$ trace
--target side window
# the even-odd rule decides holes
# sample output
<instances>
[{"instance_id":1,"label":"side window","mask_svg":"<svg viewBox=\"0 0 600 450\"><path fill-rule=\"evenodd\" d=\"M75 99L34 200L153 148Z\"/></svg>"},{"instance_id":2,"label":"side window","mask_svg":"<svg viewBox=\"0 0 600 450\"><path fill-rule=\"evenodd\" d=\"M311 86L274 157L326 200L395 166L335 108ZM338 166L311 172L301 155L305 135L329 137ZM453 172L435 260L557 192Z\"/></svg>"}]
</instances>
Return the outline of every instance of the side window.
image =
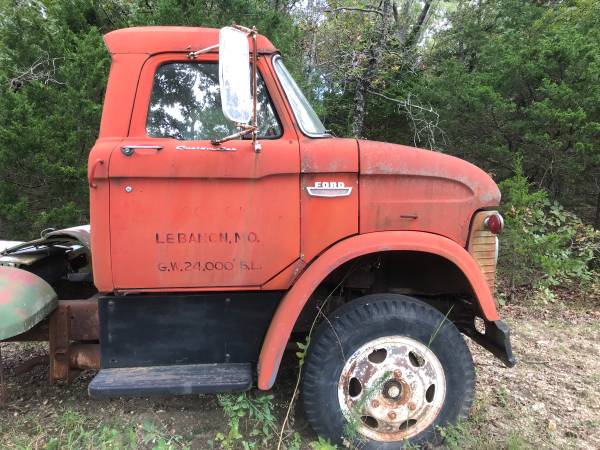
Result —
<instances>
[{"instance_id":1,"label":"side window","mask_svg":"<svg viewBox=\"0 0 600 450\"><path fill-rule=\"evenodd\" d=\"M223 137L237 132L236 126L223 115L221 105L218 69L218 64L186 62L164 64L158 68L155 74L146 127L147 135L153 137L170 137L182 140L205 140ZM262 78L259 73L257 92L257 107L258 135L262 138L275 138L281 136L282 131Z\"/></svg>"}]
</instances>

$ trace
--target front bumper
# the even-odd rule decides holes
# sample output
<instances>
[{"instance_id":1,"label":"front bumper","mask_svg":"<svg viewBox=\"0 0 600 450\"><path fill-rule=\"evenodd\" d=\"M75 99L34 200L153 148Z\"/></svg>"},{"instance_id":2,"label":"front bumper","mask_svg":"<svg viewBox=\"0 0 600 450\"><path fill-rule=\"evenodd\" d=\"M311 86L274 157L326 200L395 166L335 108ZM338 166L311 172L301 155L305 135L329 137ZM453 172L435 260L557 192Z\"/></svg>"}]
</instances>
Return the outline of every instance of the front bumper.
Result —
<instances>
[{"instance_id":1,"label":"front bumper","mask_svg":"<svg viewBox=\"0 0 600 450\"><path fill-rule=\"evenodd\" d=\"M516 360L513 354L510 338L510 331L506 323L500 319L495 321L485 321L485 332L482 333L477 330L474 325L463 328L462 331L480 345L489 351L503 362L509 367L515 366Z\"/></svg>"}]
</instances>

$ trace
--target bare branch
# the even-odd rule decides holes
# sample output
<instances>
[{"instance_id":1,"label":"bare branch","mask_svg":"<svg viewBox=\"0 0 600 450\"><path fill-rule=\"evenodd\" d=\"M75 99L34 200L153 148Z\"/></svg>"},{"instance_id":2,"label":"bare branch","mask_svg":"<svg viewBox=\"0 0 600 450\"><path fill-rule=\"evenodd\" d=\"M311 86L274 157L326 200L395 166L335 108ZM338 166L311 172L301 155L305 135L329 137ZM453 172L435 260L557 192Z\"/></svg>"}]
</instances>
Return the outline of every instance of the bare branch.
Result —
<instances>
[{"instance_id":1,"label":"bare branch","mask_svg":"<svg viewBox=\"0 0 600 450\"><path fill-rule=\"evenodd\" d=\"M325 13L333 13L343 11L353 11L367 13L374 13L383 16L383 12L377 9L368 8L350 7L337 7L339 8L327 9L329 10L324 10Z\"/></svg>"},{"instance_id":2,"label":"bare branch","mask_svg":"<svg viewBox=\"0 0 600 450\"><path fill-rule=\"evenodd\" d=\"M440 115L432 106L424 106L414 101L411 93L404 99L399 99L393 98L379 92L369 90L369 93L393 102L398 105L398 112L401 112L409 118L411 126L413 130L413 142L416 147L420 142L424 142L429 149L438 149L436 137L440 136L445 144L445 133L439 126Z\"/></svg>"},{"instance_id":3,"label":"bare branch","mask_svg":"<svg viewBox=\"0 0 600 450\"><path fill-rule=\"evenodd\" d=\"M33 64L26 69L16 70L16 76L9 81L10 86L14 91L18 90L28 83L35 81L39 81L46 85L53 83L54 84L62 85L66 84L55 79L57 61L64 59L65 58L50 58L47 52L44 52L44 54L35 60Z\"/></svg>"}]
</instances>

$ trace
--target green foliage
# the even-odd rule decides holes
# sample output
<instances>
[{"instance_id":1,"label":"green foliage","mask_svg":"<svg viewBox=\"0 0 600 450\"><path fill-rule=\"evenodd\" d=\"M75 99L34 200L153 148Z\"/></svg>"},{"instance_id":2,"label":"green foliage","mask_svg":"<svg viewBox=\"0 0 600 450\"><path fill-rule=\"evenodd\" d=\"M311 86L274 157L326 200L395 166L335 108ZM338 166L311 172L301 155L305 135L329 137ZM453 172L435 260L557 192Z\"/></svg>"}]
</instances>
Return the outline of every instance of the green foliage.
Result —
<instances>
[{"instance_id":1,"label":"green foliage","mask_svg":"<svg viewBox=\"0 0 600 450\"><path fill-rule=\"evenodd\" d=\"M296 343L299 349L299 351L295 353L297 357L299 362L299 367L302 368L304 364L307 350L310 344L310 340L311 336L309 335L308 335L304 343L300 342Z\"/></svg>"},{"instance_id":2,"label":"green foliage","mask_svg":"<svg viewBox=\"0 0 600 450\"><path fill-rule=\"evenodd\" d=\"M530 450L532 447L525 442L525 441L516 431L510 434L504 442L499 442L496 438L478 433L472 422L462 421L455 425L438 428L439 433L443 439L445 448L449 450L494 450L498 449L515 450Z\"/></svg>"},{"instance_id":3,"label":"green foliage","mask_svg":"<svg viewBox=\"0 0 600 450\"><path fill-rule=\"evenodd\" d=\"M224 433L220 432L215 436L214 443L224 450L230 450L241 448L245 450L266 448L277 432L276 419L273 414L272 395L254 395L246 393L242 393L238 395L224 394L217 397L227 419L228 430Z\"/></svg>"},{"instance_id":4,"label":"green foliage","mask_svg":"<svg viewBox=\"0 0 600 450\"><path fill-rule=\"evenodd\" d=\"M570 280L589 282L598 263L598 237L573 211L587 222L600 221L600 5L595 0L567 0L560 2L505 0L473 2L461 0L454 2L435 2L418 47L408 47L401 37L420 14L420 2L395 2L401 15L393 20L367 94L363 136L386 141L430 146L476 163L503 181L507 229L502 241L500 268L515 285L530 284L549 296L551 288ZM329 128L341 135L349 133L356 87L366 74L370 53L382 23L380 15L357 11L319 12L286 0L229 0L221 2L206 0L36 0L26 1L0 0L0 239L36 238L41 230L88 223L87 155L97 136L110 60L101 36L117 28L141 25L184 25L220 27L234 22L258 26L282 51L290 67L308 91ZM373 7L368 1L329 2L329 7ZM416 134L416 123L427 127ZM517 174L512 172L518 158Z\"/></svg>"},{"instance_id":5,"label":"green foliage","mask_svg":"<svg viewBox=\"0 0 600 450\"><path fill-rule=\"evenodd\" d=\"M549 295L549 288L570 281L575 281L583 286L593 280L594 274L592 266L600 255L600 233L584 223L574 214L567 211L557 203L549 200L545 191L533 188L525 176L519 159L515 166L515 175L499 184L504 198L502 210L506 223L506 229L502 236L499 266L501 271L507 275L514 285L530 285Z\"/></svg>"},{"instance_id":6,"label":"green foliage","mask_svg":"<svg viewBox=\"0 0 600 450\"><path fill-rule=\"evenodd\" d=\"M223 394L218 396L219 403L227 420L227 430L216 434L214 440L209 442L210 446L226 450L242 449L247 450L269 448L276 447L276 439L278 432L278 421L273 412L273 395L243 393L239 394ZM280 448L287 450L299 450L304 448L299 432L294 432L282 440ZM318 440L306 444L311 448L319 450L333 450L338 448L327 440L319 437Z\"/></svg>"},{"instance_id":7,"label":"green foliage","mask_svg":"<svg viewBox=\"0 0 600 450\"><path fill-rule=\"evenodd\" d=\"M134 449L137 448L137 440L135 428L131 426L112 426L101 424L96 425L90 422L78 412L67 410L57 419L59 429L44 444L44 439L41 440L45 450L60 450L58 449L75 450L85 448L90 448L106 450ZM34 443L30 444L26 444L23 448L40 448ZM39 443L39 438L34 442Z\"/></svg>"},{"instance_id":8,"label":"green foliage","mask_svg":"<svg viewBox=\"0 0 600 450\"><path fill-rule=\"evenodd\" d=\"M73 29L74 24L63 16L64 3L45 6L37 2L13 2L1 1L0 8L2 19L0 29L0 177L0 222L3 233L16 238L32 237L47 227L61 227L87 222L87 188L85 182L87 153L96 138L109 60L103 46L99 27L102 23L93 21Z\"/></svg>"},{"instance_id":9,"label":"green foliage","mask_svg":"<svg viewBox=\"0 0 600 450\"><path fill-rule=\"evenodd\" d=\"M600 33L600 5L597 1L575 0L560 2L525 2L517 0L473 2L460 1L455 12L449 15L449 26L433 38L426 59L427 68L415 85L417 94L435 107L440 114L440 127L445 131L446 143L443 150L474 162L502 179L511 176L514 160L521 155L524 173L548 192L550 199L583 212L588 219L593 219L600 181Z\"/></svg>"},{"instance_id":10,"label":"green foliage","mask_svg":"<svg viewBox=\"0 0 600 450\"><path fill-rule=\"evenodd\" d=\"M135 450L139 449L158 450L184 450L190 447L182 436L170 432L165 426L147 420L140 424L136 424L127 416L108 418L94 410L78 410L57 408L52 414L37 409L40 405L27 412L6 414L4 420L0 422L0 448L5 449L34 450Z\"/></svg>"},{"instance_id":11,"label":"green foliage","mask_svg":"<svg viewBox=\"0 0 600 450\"><path fill-rule=\"evenodd\" d=\"M168 433L161 429L152 422L146 420L141 427L142 433L141 440L143 444L149 446L153 450L167 450L184 449L189 448L184 445L184 441L182 436Z\"/></svg>"},{"instance_id":12,"label":"green foliage","mask_svg":"<svg viewBox=\"0 0 600 450\"><path fill-rule=\"evenodd\" d=\"M314 450L333 450L337 449L337 446L332 444L329 440L319 437L317 441L314 441L310 443L310 447Z\"/></svg>"},{"instance_id":13,"label":"green foliage","mask_svg":"<svg viewBox=\"0 0 600 450\"><path fill-rule=\"evenodd\" d=\"M230 0L223 2L203 0L136 0L132 1L112 0L13 1L0 0L0 236L4 239L27 239L39 236L41 230L48 227L59 228L89 223L88 189L86 179L88 153L97 138L110 59L101 35L118 28L137 25L168 25L223 26L234 22L257 26L285 53L290 55L289 64L297 67L299 55L292 50L299 39L297 28L289 15L272 6L268 0Z\"/></svg>"}]
</instances>

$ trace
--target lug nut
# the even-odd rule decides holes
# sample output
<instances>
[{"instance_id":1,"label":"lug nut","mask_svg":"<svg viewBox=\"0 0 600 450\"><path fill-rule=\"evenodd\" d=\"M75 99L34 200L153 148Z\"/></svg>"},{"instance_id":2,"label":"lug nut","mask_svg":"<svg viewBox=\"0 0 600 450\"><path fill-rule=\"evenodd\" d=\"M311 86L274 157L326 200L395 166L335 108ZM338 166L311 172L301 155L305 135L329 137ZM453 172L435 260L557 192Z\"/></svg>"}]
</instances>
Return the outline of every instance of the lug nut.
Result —
<instances>
[{"instance_id":1,"label":"lug nut","mask_svg":"<svg viewBox=\"0 0 600 450\"><path fill-rule=\"evenodd\" d=\"M379 405L379 401L377 400L373 400L371 401L371 405L373 408L377 408Z\"/></svg>"},{"instance_id":2,"label":"lug nut","mask_svg":"<svg viewBox=\"0 0 600 450\"><path fill-rule=\"evenodd\" d=\"M410 410L413 411L416 409L416 406L414 402L411 402L407 405Z\"/></svg>"},{"instance_id":3,"label":"lug nut","mask_svg":"<svg viewBox=\"0 0 600 450\"><path fill-rule=\"evenodd\" d=\"M395 412L394 411L390 411L388 414L388 416L391 420L395 420L397 416Z\"/></svg>"}]
</instances>

